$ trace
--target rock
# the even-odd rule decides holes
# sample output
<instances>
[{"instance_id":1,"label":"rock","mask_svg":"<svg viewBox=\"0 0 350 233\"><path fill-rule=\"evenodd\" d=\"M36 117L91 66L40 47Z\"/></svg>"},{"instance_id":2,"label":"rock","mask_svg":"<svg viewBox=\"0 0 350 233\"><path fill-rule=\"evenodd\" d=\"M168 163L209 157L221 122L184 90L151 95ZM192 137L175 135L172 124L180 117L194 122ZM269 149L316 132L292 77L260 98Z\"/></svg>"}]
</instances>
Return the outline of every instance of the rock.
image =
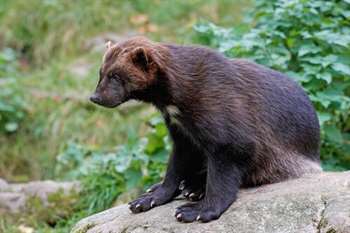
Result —
<instances>
[{"instance_id":1,"label":"rock","mask_svg":"<svg viewBox=\"0 0 350 233\"><path fill-rule=\"evenodd\" d=\"M242 233L292 233L296 232L307 233L350 233L350 171L340 173L324 173L308 175L298 179L249 189L241 190L237 200L222 216L219 220L208 223L201 223L197 222L188 224L176 222L174 215L175 208L185 202L181 200L176 200L166 205L155 208L145 213L135 214L130 213L127 205L122 205L91 216L82 220L72 229L71 233L168 233L172 232L191 233Z\"/></svg>"},{"instance_id":2,"label":"rock","mask_svg":"<svg viewBox=\"0 0 350 233\"><path fill-rule=\"evenodd\" d=\"M43 181L35 181L27 183L9 184L5 180L0 180L0 212L2 213L6 212L15 213L23 211L26 205L26 200L30 197L38 197L42 202L46 206L48 195L61 191L65 194L69 194L73 190L79 191L79 184L76 182L65 182Z\"/></svg>"},{"instance_id":3,"label":"rock","mask_svg":"<svg viewBox=\"0 0 350 233\"><path fill-rule=\"evenodd\" d=\"M25 205L26 201L26 195L22 193L5 192L1 192L0 195L0 210L3 210L0 212L8 212L15 213L22 209Z\"/></svg>"},{"instance_id":4,"label":"rock","mask_svg":"<svg viewBox=\"0 0 350 233\"><path fill-rule=\"evenodd\" d=\"M4 190L7 190L8 186L8 183L4 180L0 178L0 192Z\"/></svg>"}]
</instances>

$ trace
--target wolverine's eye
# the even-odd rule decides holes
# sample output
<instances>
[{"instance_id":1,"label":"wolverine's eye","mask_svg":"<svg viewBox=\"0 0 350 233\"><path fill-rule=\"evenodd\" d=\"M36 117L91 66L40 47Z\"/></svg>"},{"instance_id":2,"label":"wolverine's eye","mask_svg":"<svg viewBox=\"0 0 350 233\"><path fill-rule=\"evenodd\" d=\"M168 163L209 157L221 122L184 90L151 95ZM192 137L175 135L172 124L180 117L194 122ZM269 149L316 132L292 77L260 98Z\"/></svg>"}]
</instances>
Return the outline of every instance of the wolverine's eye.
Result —
<instances>
[{"instance_id":1,"label":"wolverine's eye","mask_svg":"<svg viewBox=\"0 0 350 233\"><path fill-rule=\"evenodd\" d=\"M124 80L117 74L115 73L111 73L108 75L107 76L108 79L112 79L119 82L119 83L124 84Z\"/></svg>"},{"instance_id":2,"label":"wolverine's eye","mask_svg":"<svg viewBox=\"0 0 350 233\"><path fill-rule=\"evenodd\" d=\"M114 79L112 78L117 79L118 77L118 75L114 73L110 73L110 75L109 73L107 77L110 79Z\"/></svg>"}]
</instances>

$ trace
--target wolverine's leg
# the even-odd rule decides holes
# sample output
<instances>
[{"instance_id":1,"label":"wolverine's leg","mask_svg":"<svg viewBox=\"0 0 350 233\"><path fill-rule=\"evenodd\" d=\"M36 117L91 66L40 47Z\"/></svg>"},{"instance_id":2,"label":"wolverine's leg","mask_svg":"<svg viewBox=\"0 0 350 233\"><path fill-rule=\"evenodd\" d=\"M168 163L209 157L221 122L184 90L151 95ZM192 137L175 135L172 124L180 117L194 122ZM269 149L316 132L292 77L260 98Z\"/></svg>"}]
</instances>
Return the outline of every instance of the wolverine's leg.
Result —
<instances>
[{"instance_id":1,"label":"wolverine's leg","mask_svg":"<svg viewBox=\"0 0 350 233\"><path fill-rule=\"evenodd\" d=\"M218 148L215 152L208 154L208 159L207 164L208 168L205 197L197 203L189 203L178 207L175 215L178 220L184 222L192 222L196 220L199 220L203 222L207 222L219 218L221 215L236 199L237 194L244 175L247 162L245 158L249 158L246 151L238 150L227 148Z\"/></svg>"},{"instance_id":2,"label":"wolverine's leg","mask_svg":"<svg viewBox=\"0 0 350 233\"><path fill-rule=\"evenodd\" d=\"M178 132L173 132L172 135L174 142L174 148L169 161L165 178L162 182L151 187L148 192L142 195L137 199L129 203L131 211L135 213L146 211L153 207L164 204L170 201L175 197L180 194L181 191L179 187L182 181L186 185L185 189L192 192L187 195L190 199L190 194L196 192L195 195L191 194L191 199L199 198L201 193L199 192L205 184L205 178L203 181L203 176L206 173L199 173L199 171L203 170L203 161L201 160L199 151L186 137Z\"/></svg>"}]
</instances>

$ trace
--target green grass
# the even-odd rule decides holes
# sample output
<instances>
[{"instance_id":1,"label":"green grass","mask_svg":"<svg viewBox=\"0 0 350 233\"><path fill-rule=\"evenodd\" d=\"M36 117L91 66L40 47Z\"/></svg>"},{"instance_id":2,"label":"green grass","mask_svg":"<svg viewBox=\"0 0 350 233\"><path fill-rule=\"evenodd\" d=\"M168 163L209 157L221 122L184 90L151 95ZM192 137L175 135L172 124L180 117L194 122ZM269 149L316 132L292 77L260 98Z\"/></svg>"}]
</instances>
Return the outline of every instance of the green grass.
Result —
<instances>
[{"instance_id":1,"label":"green grass","mask_svg":"<svg viewBox=\"0 0 350 233\"><path fill-rule=\"evenodd\" d=\"M209 20L219 23L232 25L240 20L241 10L248 4L243 1L212 0L176 1L109 1L79 0L75 1L65 0L60 1L50 0L45 1L37 0L26 1L18 0L0 2L0 21L2 28L0 35L0 45L15 48L20 56L20 71L18 79L18 85L26 103L28 114L20 126L20 130L11 135L0 135L0 176L15 181L50 178L54 178L55 157L69 140L102 148L111 148L126 141L128 136L137 134L142 135L145 127L142 120L154 111L148 107L141 107L122 110L107 110L90 104L87 98L95 87L102 53L88 50L85 45L90 38L105 32L112 32L122 36L129 32L138 33L144 30L146 35L156 40L189 43L193 34L192 25L201 20ZM89 65L87 77L78 77L70 68L79 61ZM138 19L144 15L148 19L144 22ZM149 25L155 25L155 29L148 30Z\"/></svg>"},{"instance_id":2,"label":"green grass","mask_svg":"<svg viewBox=\"0 0 350 233\"><path fill-rule=\"evenodd\" d=\"M53 61L49 63L42 69L33 71L24 77L19 79L19 84L22 89L28 113L18 132L11 135L0 136L0 158L2 162L0 166L0 175L12 180L40 179L45 178L54 178L55 157L66 142L73 140L85 144L101 147L111 148L122 142L131 134L137 134L141 123L140 116L143 116L144 109L129 108L124 110L109 110L98 107L89 103L88 98L89 93L93 91L97 76L97 63L92 68L88 76L83 78L75 77L67 68L74 59L63 61Z\"/></svg>"},{"instance_id":3,"label":"green grass","mask_svg":"<svg viewBox=\"0 0 350 233\"><path fill-rule=\"evenodd\" d=\"M226 0L193 0L189 1L153 0L147 1L141 0L127 1L103 0L99 1L91 0L48 0L44 1L40 0L25 1L21 0L7 0L0 2L0 19L2 23L2 35L5 43L24 50L27 56L33 57L36 64L42 65L54 55L67 56L76 55L77 51L82 51L86 39L102 32L114 32L120 35L127 33L145 33L154 39L182 42L189 42L191 35L192 25L200 20L210 20L217 23L228 24L239 22L241 15L241 9L247 5L247 1L239 0L232 1ZM146 19L142 19L142 15L146 15Z\"/></svg>"}]
</instances>

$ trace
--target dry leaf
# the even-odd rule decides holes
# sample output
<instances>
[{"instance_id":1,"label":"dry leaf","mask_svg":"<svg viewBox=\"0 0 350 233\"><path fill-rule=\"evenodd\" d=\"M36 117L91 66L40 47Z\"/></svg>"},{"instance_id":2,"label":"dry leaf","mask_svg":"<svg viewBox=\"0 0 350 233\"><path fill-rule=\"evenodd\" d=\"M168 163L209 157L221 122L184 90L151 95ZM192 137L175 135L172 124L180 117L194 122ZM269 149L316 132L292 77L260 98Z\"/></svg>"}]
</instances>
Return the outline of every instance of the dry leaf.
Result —
<instances>
[{"instance_id":1,"label":"dry leaf","mask_svg":"<svg viewBox=\"0 0 350 233\"><path fill-rule=\"evenodd\" d=\"M156 32L160 29L159 28L157 25L150 23L147 28L147 31L150 32Z\"/></svg>"},{"instance_id":2,"label":"dry leaf","mask_svg":"<svg viewBox=\"0 0 350 233\"><path fill-rule=\"evenodd\" d=\"M147 15L143 14L138 14L140 15L135 15L130 18L131 23L137 25L139 25L147 23L149 19Z\"/></svg>"}]
</instances>

